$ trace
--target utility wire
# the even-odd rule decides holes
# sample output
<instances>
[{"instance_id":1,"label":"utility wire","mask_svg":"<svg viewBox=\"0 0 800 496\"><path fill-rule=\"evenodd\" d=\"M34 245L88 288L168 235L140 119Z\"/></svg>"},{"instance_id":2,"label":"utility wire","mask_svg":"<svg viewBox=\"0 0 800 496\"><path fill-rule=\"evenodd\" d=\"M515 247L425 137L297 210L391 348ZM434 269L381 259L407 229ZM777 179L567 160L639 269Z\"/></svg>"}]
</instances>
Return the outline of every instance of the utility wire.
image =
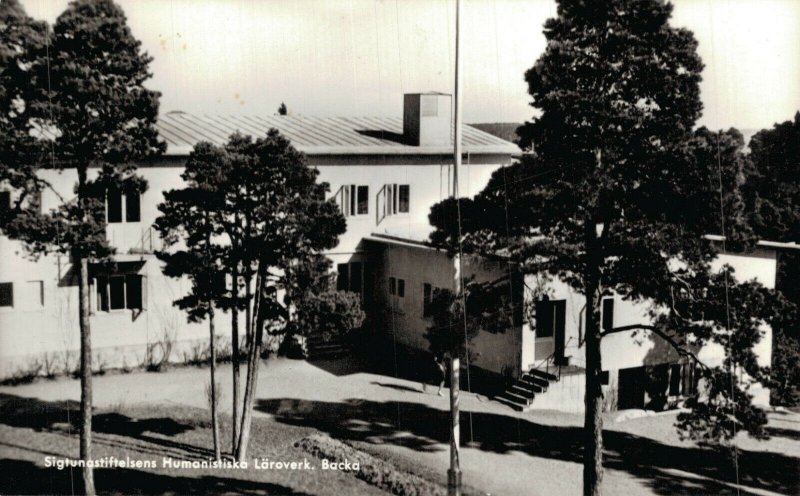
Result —
<instances>
[{"instance_id":1,"label":"utility wire","mask_svg":"<svg viewBox=\"0 0 800 496\"><path fill-rule=\"evenodd\" d=\"M729 273L725 269L724 276L725 302L726 308L726 329L729 334L728 339L728 343L730 386L730 394L733 436L731 445L733 453L734 466L737 485L737 496L740 492L739 483L740 485L738 454L738 450L735 444L736 430L736 406L735 395L735 365L732 358L733 350L732 338L733 330L731 329L730 314L729 289ZM727 254L726 243L726 227L724 209L724 195L721 162L720 140L721 136L721 131L717 131L717 161L719 188L720 216L720 222L722 234L722 254Z\"/></svg>"}]
</instances>

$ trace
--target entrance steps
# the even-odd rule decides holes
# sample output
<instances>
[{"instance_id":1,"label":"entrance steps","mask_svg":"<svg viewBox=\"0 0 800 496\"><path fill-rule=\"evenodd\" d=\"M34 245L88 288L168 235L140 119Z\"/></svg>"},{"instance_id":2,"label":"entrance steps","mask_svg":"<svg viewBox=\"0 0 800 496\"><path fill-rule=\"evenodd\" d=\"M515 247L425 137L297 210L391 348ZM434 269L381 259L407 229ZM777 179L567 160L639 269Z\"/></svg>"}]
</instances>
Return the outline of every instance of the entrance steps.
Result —
<instances>
[{"instance_id":1,"label":"entrance steps","mask_svg":"<svg viewBox=\"0 0 800 496\"><path fill-rule=\"evenodd\" d=\"M570 383L574 381L575 377L584 374L584 368L573 366L563 366L558 374L534 368L524 373L508 388L493 399L518 411L527 411L550 395L548 391L555 393L554 389L562 389L559 383L565 380ZM554 396L561 396L560 391Z\"/></svg>"},{"instance_id":2,"label":"entrance steps","mask_svg":"<svg viewBox=\"0 0 800 496\"><path fill-rule=\"evenodd\" d=\"M342 338L338 337L330 338L326 340L321 334L311 334L306 339L307 360L321 360L337 358L352 353L348 344L344 342Z\"/></svg>"}]
</instances>

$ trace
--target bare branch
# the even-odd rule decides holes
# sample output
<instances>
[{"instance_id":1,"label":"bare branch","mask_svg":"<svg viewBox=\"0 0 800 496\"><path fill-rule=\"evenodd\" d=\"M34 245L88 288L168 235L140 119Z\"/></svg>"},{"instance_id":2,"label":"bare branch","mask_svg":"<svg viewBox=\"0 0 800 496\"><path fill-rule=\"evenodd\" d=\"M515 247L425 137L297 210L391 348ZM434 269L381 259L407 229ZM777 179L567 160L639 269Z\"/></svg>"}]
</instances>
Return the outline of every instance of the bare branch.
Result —
<instances>
[{"instance_id":1,"label":"bare branch","mask_svg":"<svg viewBox=\"0 0 800 496\"><path fill-rule=\"evenodd\" d=\"M670 336L655 326L642 324L634 324L636 325L631 325L612 328L605 331L600 334L601 338L611 334L635 330L645 330L653 332L661 337L676 350L679 354L692 359L703 368L708 371L712 369L699 359L696 354L682 346Z\"/></svg>"}]
</instances>

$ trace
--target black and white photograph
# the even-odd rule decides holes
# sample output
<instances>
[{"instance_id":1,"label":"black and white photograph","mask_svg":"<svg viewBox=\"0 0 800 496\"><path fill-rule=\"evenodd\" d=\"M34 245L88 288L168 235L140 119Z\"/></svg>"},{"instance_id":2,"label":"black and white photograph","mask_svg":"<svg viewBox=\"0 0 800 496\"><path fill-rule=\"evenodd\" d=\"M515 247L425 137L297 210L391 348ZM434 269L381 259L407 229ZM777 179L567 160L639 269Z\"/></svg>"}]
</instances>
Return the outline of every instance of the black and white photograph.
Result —
<instances>
[{"instance_id":1,"label":"black and white photograph","mask_svg":"<svg viewBox=\"0 0 800 496\"><path fill-rule=\"evenodd\" d=\"M631 496L707 495L771 496L800 494L800 0L0 0L0 495Z\"/></svg>"}]
</instances>

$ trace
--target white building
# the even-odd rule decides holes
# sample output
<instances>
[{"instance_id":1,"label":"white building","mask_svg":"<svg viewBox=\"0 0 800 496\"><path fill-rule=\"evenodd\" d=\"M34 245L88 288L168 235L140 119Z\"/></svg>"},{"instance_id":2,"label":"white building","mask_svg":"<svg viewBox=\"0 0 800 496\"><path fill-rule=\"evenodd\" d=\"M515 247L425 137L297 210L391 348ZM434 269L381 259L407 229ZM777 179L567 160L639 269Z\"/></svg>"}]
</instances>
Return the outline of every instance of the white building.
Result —
<instances>
[{"instance_id":1,"label":"white building","mask_svg":"<svg viewBox=\"0 0 800 496\"><path fill-rule=\"evenodd\" d=\"M197 116L175 111L161 117L157 126L168 147L164 157L137 165L150 187L141 197L112 196L107 202L108 238L117 251L118 271L110 275L97 266L92 268L91 324L95 368L144 365L149 353L159 354L166 337L175 342L171 355L174 360L199 356L207 344L206 325L186 323L185 314L171 304L189 290L189 282L166 278L153 252L161 247L153 227L164 191L181 187L184 162L195 144L203 140L222 145L236 131L256 137L265 135L270 128L277 128L320 172L319 181L327 181L347 220L347 231L329 255L344 278L340 279L346 288L363 293L373 277L365 271L362 240L379 231L421 239L431 230L427 218L431 206L450 195L452 184L451 97L440 93L405 95L403 118L319 118L300 116ZM30 261L20 243L0 235L0 379L32 372L74 370L78 363L79 340L76 269L67 257L46 257ZM464 131L464 171L461 178L461 192L472 195L481 190L494 170L509 162L518 149L512 144L468 126ZM71 198L76 180L75 170L44 170L42 174L62 197ZM44 210L54 207L59 199L55 192L45 191L41 202ZM219 336L230 336L229 320L222 316L218 318Z\"/></svg>"},{"instance_id":2,"label":"white building","mask_svg":"<svg viewBox=\"0 0 800 496\"><path fill-rule=\"evenodd\" d=\"M423 334L431 324L425 305L435 288L455 289L459 265L454 258L423 243L432 229L427 218L431 207L452 194L452 158L451 97L441 93L405 95L402 118L319 118L300 116L199 116L174 111L159 118L158 127L169 148L162 158L137 165L150 187L141 197L112 196L107 203L108 237L117 251L118 270L110 274L100 267L92 267L91 325L95 368L146 366L149 356L162 354L165 343L172 343L171 360L200 358L207 346L207 326L192 323L171 303L189 290L188 282L166 278L153 252L161 247L153 226L164 191L181 187L184 162L195 144L203 140L222 145L234 131L258 137L275 127L307 156L309 165L320 170L319 180L327 182L348 223L338 246L328 253L339 275L339 287L363 294L371 334L412 356L426 354L429 345ZM559 281L547 283L548 302L536 302L529 289L537 284L531 277L523 282L505 260L470 257L464 260L465 276L483 280L514 279L509 292L514 301L536 307L539 317L533 322L518 321L504 333L481 332L473 343L479 355L472 365L478 378L501 389L516 379L505 398L521 406L578 410L583 409L583 298ZM79 345L76 269L67 257L44 257L36 262L28 259L19 243L0 236L0 379L28 373L62 372L76 369ZM645 334L618 333L605 337L601 345L611 407L642 406L649 373L666 374L670 396L688 393L694 386L691 368L659 338ZM482 190L495 170L509 164L520 151L515 145L465 125L463 142L464 162L459 184L461 195L471 196ZM753 253L724 255L717 261L733 265L740 280L754 279L774 288L778 253L798 246L764 242ZM645 307L613 298L603 301L604 325L620 326L647 322ZM72 196L76 172L45 170L42 174L64 198ZM528 375L532 367L549 369L569 362L558 382ZM767 328L757 351L763 365L771 362L771 331ZM700 354L710 365L720 362L722 351L708 345ZM223 342L230 337L229 319L219 314L217 332ZM58 196L49 191L43 195L43 209L54 206ZM764 390L757 399L767 401Z\"/></svg>"}]
</instances>

